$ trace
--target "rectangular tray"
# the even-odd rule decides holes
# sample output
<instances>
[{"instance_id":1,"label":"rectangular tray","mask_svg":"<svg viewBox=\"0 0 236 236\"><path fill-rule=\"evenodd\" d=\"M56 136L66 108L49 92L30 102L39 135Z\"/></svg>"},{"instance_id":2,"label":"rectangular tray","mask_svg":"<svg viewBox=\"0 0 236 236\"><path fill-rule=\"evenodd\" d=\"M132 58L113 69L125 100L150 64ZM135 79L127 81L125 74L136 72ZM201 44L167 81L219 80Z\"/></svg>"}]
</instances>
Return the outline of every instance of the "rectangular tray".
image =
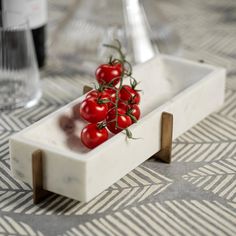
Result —
<instances>
[{"instance_id":1,"label":"rectangular tray","mask_svg":"<svg viewBox=\"0 0 236 236\"><path fill-rule=\"evenodd\" d=\"M137 80L141 81L140 87L143 91L141 107L142 113L142 117L137 124L132 125L130 129L135 137L139 137L141 139L133 140L127 140L123 132L112 137L107 141L93 150L89 150L81 146L78 151L71 150L67 147L65 134L58 128L58 118L61 114L70 113L72 107L83 99L83 96L79 98L20 132L10 138L10 147L11 169L14 177L32 185L32 164L31 157L33 152L39 149L43 151L44 157L44 175L43 184L45 189L77 200L87 202L96 196L160 150L161 114L165 111L173 114L174 118L173 138L176 138L212 112L219 108L222 104L224 100L225 82L225 69L189 61L165 55L161 55L149 61L134 68L134 74ZM81 131L82 123L78 122L77 132Z\"/></svg>"}]
</instances>

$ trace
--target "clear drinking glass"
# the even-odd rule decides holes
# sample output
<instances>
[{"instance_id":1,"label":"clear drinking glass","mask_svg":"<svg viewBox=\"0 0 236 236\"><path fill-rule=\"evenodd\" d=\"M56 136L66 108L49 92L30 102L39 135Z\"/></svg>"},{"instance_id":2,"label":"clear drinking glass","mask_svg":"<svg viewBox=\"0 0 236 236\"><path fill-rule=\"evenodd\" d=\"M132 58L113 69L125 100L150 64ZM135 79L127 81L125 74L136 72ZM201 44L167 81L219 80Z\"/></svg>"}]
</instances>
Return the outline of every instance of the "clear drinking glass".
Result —
<instances>
[{"instance_id":1,"label":"clear drinking glass","mask_svg":"<svg viewBox=\"0 0 236 236\"><path fill-rule=\"evenodd\" d=\"M5 11L0 13L0 110L11 109L19 107L29 107L35 105L39 99L41 95L39 80L39 73L35 57L35 53L33 45L31 32L29 28L28 20L22 14Z\"/></svg>"}]
</instances>

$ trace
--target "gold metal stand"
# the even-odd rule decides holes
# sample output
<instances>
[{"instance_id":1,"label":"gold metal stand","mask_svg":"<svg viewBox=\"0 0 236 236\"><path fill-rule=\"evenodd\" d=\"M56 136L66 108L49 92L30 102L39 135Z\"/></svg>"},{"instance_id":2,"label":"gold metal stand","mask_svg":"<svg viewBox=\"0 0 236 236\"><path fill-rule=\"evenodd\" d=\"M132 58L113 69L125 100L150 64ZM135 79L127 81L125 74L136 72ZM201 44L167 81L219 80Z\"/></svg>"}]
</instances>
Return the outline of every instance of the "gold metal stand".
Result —
<instances>
[{"instance_id":1,"label":"gold metal stand","mask_svg":"<svg viewBox=\"0 0 236 236\"><path fill-rule=\"evenodd\" d=\"M173 115L169 113L165 112L162 113L161 126L161 150L152 156L163 161L163 162L170 163L171 161L172 142L173 128Z\"/></svg>"},{"instance_id":2,"label":"gold metal stand","mask_svg":"<svg viewBox=\"0 0 236 236\"><path fill-rule=\"evenodd\" d=\"M43 154L41 150L36 150L32 155L32 169L33 187L33 200L34 204L37 204L47 198L52 193L44 189L43 184Z\"/></svg>"}]
</instances>

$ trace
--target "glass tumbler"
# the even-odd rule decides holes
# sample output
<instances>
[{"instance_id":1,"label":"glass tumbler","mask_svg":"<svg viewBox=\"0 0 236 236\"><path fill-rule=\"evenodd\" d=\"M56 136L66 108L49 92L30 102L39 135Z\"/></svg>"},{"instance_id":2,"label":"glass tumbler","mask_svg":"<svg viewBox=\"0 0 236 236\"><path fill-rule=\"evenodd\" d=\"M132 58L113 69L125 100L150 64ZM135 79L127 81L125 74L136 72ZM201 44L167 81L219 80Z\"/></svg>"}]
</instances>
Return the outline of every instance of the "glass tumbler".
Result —
<instances>
[{"instance_id":1,"label":"glass tumbler","mask_svg":"<svg viewBox=\"0 0 236 236\"><path fill-rule=\"evenodd\" d=\"M28 20L22 14L5 11L0 13L0 110L8 110L20 107L29 107L35 105L39 99L41 95L39 80L39 73L35 57L35 53L33 45L31 32L29 28Z\"/></svg>"}]
</instances>

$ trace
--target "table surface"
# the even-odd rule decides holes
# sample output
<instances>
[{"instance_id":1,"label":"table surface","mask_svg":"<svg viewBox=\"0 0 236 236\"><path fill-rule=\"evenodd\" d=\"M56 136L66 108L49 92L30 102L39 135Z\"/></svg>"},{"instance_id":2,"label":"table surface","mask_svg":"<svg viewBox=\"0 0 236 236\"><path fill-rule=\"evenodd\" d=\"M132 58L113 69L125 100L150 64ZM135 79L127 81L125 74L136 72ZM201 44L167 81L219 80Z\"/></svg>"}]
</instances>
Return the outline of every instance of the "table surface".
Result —
<instances>
[{"instance_id":1,"label":"table surface","mask_svg":"<svg viewBox=\"0 0 236 236\"><path fill-rule=\"evenodd\" d=\"M32 203L32 192L29 186L12 178L10 171L8 143L9 136L52 112L82 94L82 85L86 83L86 79L77 68L72 54L71 58L56 55L54 51L50 49L48 65L42 75L43 96L38 105L28 110L22 109L0 113L0 235L128 235L236 235L236 85L236 71L234 66L236 62L236 0L189 0L169 1L159 0L159 6L173 23L182 39L185 57L196 61L202 59L208 63L222 66L227 68L228 72L226 98L224 106L217 112L209 116L173 142L173 161L171 165L149 160L144 163L87 204L78 202L61 196L54 195L37 206ZM50 11L49 20L49 48L55 48L61 33L69 17L65 13L70 14L74 9L75 0L64 1L60 0L49 0Z\"/></svg>"}]
</instances>

